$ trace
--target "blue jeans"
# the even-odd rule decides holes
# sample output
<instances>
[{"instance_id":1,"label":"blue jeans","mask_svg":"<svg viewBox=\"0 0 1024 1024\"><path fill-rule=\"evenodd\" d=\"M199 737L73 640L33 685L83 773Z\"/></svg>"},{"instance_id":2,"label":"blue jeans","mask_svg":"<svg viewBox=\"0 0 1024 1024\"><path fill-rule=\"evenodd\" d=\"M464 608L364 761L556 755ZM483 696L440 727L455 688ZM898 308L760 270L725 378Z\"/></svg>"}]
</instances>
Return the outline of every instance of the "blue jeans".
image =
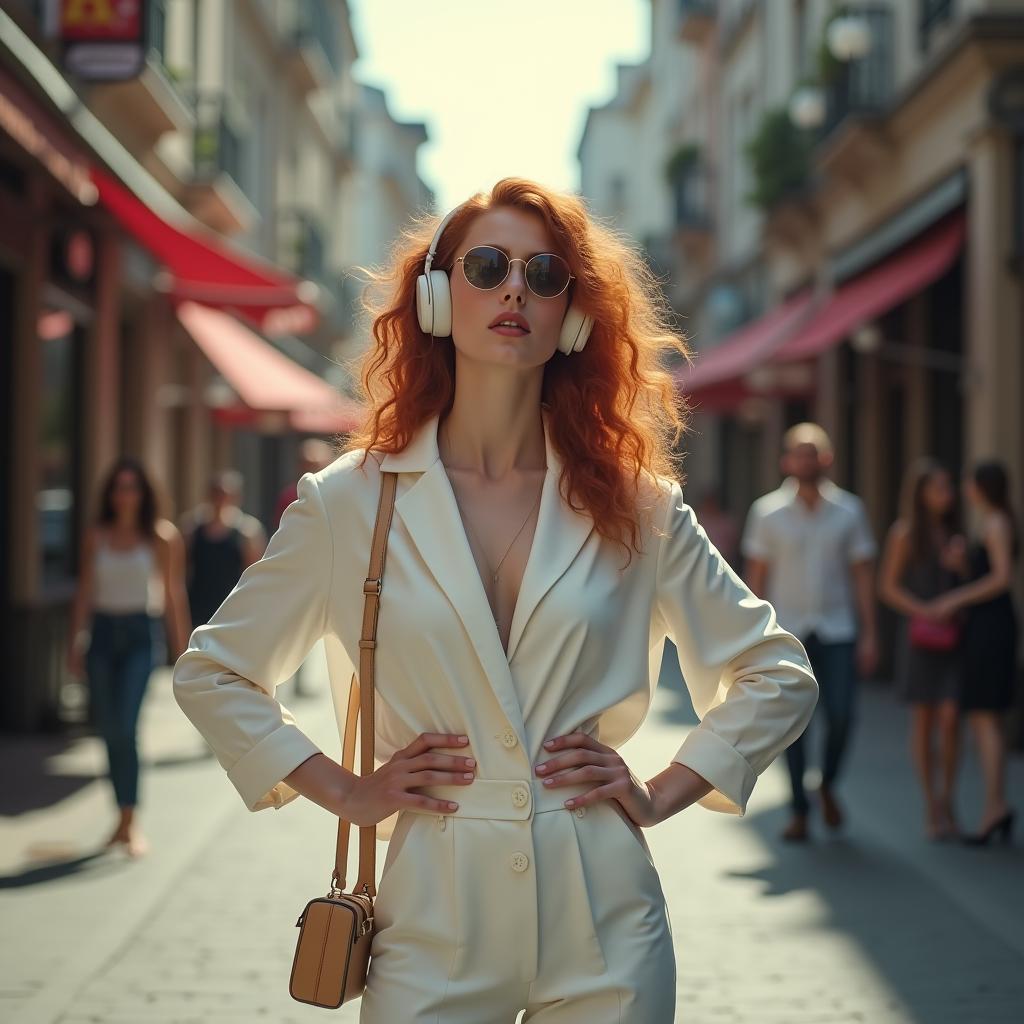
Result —
<instances>
[{"instance_id":1,"label":"blue jeans","mask_svg":"<svg viewBox=\"0 0 1024 1024\"><path fill-rule=\"evenodd\" d=\"M137 802L139 768L136 733L139 714L151 671L164 658L164 638L162 620L143 612L119 614L95 612L92 621L91 640L86 659L92 721L107 747L110 778L119 807L134 807Z\"/></svg>"},{"instance_id":2,"label":"blue jeans","mask_svg":"<svg viewBox=\"0 0 1024 1024\"><path fill-rule=\"evenodd\" d=\"M855 642L824 642L812 634L803 642L819 685L819 708L823 708L826 720L826 729L822 773L822 786L829 789L835 782L854 722L857 674L856 669ZM785 750L792 790L792 806L795 814L806 815L810 808L803 781L806 764L805 747L805 732Z\"/></svg>"}]
</instances>

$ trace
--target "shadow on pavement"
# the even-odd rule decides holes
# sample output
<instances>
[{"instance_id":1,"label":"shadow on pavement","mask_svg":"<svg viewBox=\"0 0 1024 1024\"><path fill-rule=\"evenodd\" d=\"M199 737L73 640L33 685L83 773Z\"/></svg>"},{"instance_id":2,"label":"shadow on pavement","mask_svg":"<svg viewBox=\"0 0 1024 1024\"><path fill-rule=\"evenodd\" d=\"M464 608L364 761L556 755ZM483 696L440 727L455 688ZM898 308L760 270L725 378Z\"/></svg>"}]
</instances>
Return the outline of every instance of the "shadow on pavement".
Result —
<instances>
[{"instance_id":1,"label":"shadow on pavement","mask_svg":"<svg viewBox=\"0 0 1024 1024\"><path fill-rule=\"evenodd\" d=\"M18 889L62 880L74 876L88 875L94 877L111 874L122 870L126 865L123 860L119 863L118 854L103 848L66 859L52 859L10 875L0 875L0 890Z\"/></svg>"}]
</instances>

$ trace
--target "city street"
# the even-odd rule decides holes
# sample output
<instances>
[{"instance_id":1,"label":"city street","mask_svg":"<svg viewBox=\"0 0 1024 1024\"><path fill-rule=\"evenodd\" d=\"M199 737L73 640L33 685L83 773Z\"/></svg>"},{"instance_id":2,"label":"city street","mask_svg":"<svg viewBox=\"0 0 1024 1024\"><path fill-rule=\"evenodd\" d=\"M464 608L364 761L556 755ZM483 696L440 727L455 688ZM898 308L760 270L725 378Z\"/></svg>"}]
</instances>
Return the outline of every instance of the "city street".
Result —
<instances>
[{"instance_id":1,"label":"city street","mask_svg":"<svg viewBox=\"0 0 1024 1024\"><path fill-rule=\"evenodd\" d=\"M293 1002L286 992L296 917L307 899L327 887L334 825L318 808L298 800L280 812L248 813L169 695L169 670L154 675L143 715L143 828L155 849L138 864L95 852L112 825L108 788L91 776L104 762L99 742L87 736L63 748L41 737L7 740L1 757L7 780L0 831L0 1018L13 1024L146 1024L152 1022L210 1024L258 1019L282 1022L318 1020L317 1010ZM919 810L903 747L906 712L880 687L863 687L859 728L844 796L851 822L843 838L818 837L806 848L785 847L775 838L785 819L786 775L778 762L761 778L744 819L693 808L648 834L669 899L679 961L678 1020L694 1024L831 1024L837 1022L960 1024L1019 1021L1024 993L1024 853L1021 847L980 850L927 843L920 835ZM694 721L673 665L668 664L654 715L626 749L627 760L642 774L660 769ZM326 687L315 656L307 667L315 697L288 701L305 728L330 751L336 744ZM964 819L969 824L978 781L970 755L960 792ZM1012 760L1011 798L1024 791L1024 762ZM336 1013L335 1020L356 1021L354 1005Z\"/></svg>"}]
</instances>

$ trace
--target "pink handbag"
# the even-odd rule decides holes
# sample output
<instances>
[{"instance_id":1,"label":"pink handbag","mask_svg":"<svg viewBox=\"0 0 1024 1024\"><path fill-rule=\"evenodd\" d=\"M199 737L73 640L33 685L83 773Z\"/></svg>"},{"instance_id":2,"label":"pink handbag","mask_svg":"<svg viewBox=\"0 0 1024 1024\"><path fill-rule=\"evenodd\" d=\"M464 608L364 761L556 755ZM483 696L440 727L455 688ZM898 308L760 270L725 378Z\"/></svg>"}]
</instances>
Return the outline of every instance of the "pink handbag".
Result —
<instances>
[{"instance_id":1,"label":"pink handbag","mask_svg":"<svg viewBox=\"0 0 1024 1024\"><path fill-rule=\"evenodd\" d=\"M960 622L955 619L937 621L920 616L912 616L909 625L909 639L912 646L919 649L938 652L950 652L958 646L961 634Z\"/></svg>"}]
</instances>

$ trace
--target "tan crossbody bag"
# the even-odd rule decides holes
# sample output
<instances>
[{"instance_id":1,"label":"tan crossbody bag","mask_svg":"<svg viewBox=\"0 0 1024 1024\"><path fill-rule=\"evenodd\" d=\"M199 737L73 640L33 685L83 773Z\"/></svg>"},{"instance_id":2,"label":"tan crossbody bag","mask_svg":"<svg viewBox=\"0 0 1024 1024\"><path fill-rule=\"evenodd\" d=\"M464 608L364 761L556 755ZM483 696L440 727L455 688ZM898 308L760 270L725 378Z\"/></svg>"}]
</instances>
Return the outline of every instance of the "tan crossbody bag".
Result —
<instances>
[{"instance_id":1,"label":"tan crossbody bag","mask_svg":"<svg viewBox=\"0 0 1024 1024\"><path fill-rule=\"evenodd\" d=\"M334 868L329 894L309 901L296 924L300 928L289 984L290 995L297 1000L325 1008L336 1008L362 994L366 982L374 924L376 825L359 827L359 864L357 881L353 892L345 892L350 826L348 821L339 819ZM378 616L388 537L393 513L398 475L384 472L372 543L368 575L363 587L364 603L358 674L352 676L343 742L342 766L353 771L357 722L361 715L360 775L370 775L374 770L374 661Z\"/></svg>"}]
</instances>

